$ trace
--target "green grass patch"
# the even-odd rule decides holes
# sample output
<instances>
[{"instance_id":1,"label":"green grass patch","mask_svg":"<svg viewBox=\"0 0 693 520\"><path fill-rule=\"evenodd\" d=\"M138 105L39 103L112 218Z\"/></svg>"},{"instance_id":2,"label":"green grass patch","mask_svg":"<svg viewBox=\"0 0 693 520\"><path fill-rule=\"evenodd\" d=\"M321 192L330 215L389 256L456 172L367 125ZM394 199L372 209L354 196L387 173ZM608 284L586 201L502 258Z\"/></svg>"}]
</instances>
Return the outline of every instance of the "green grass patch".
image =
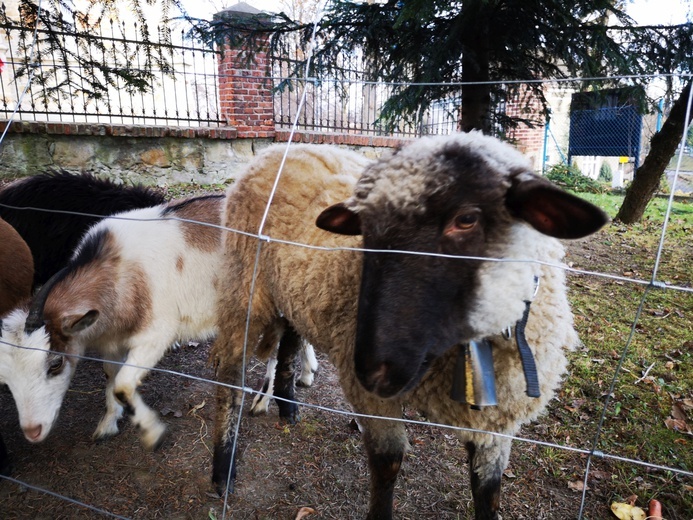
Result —
<instances>
[{"instance_id":1,"label":"green grass patch","mask_svg":"<svg viewBox=\"0 0 693 520\"><path fill-rule=\"evenodd\" d=\"M583 346L571 354L569 374L561 391L560 403L551 410L557 420L553 434L557 441L568 438L587 447L591 445L619 360L625 354L613 393L610 397L598 447L602 452L662 466L693 472L693 361L693 293L679 290L653 288L645 294L645 287L629 280L651 280L668 200L655 198L649 205L642 221L629 226L614 222L592 237L567 245L567 261L581 269L620 276L619 280L587 275L569 275L570 297L576 324ZM640 465L603 460L614 496L624 498L635 493L643 499L658 498L670 513L664 517L687 518L693 509L690 477ZM676 287L691 288L693 284L693 203L674 201L656 277ZM604 193L579 193L583 197L600 206L613 217L623 201L623 196ZM633 323L644 294L645 298L638 321Z\"/></svg>"}]
</instances>

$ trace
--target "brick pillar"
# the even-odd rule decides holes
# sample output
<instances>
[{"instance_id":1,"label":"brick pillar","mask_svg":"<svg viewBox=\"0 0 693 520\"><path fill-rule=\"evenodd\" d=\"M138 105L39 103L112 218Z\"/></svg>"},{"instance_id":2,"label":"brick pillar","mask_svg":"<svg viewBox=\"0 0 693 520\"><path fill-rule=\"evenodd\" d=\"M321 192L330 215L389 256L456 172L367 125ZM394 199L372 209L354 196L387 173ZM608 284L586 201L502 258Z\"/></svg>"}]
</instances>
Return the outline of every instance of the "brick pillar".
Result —
<instances>
[{"instance_id":1,"label":"brick pillar","mask_svg":"<svg viewBox=\"0 0 693 520\"><path fill-rule=\"evenodd\" d=\"M247 50L244 46L232 47L226 44L218 66L220 107L221 117L226 120L227 125L235 127L239 138L273 138L275 134L272 83L269 72L270 63L267 48L268 36L261 35L254 40L260 49L253 52L253 59L249 61L245 54ZM242 2L214 15L230 21L237 20L247 27L250 22L260 24L266 23L267 19L260 16L261 12Z\"/></svg>"},{"instance_id":2,"label":"brick pillar","mask_svg":"<svg viewBox=\"0 0 693 520\"><path fill-rule=\"evenodd\" d=\"M521 122L516 128L508 131L506 137L523 153L531 159L534 169L538 170L542 168L545 131L545 126L541 112L542 106L538 99L534 98L529 90L525 87L520 87L518 92L506 101L506 115L512 117L521 117L534 121L534 129Z\"/></svg>"}]
</instances>

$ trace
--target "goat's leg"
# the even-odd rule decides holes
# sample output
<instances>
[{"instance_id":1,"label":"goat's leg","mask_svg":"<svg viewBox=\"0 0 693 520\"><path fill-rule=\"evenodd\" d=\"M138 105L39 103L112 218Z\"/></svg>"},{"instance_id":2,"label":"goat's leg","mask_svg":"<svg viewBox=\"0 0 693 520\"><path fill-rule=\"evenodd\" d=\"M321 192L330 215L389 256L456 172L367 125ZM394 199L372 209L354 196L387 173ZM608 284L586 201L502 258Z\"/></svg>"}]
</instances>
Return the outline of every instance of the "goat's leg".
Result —
<instances>
[{"instance_id":1,"label":"goat's leg","mask_svg":"<svg viewBox=\"0 0 693 520\"><path fill-rule=\"evenodd\" d=\"M258 355L261 356L268 352L272 352L270 359L267 361L266 372L262 387L253 399L250 409L250 414L255 416L267 413L269 408L269 404L274 396L275 377L277 366L277 355L278 345L284 332L286 322L283 320L278 320L264 331L260 345L257 348Z\"/></svg>"},{"instance_id":2,"label":"goat's leg","mask_svg":"<svg viewBox=\"0 0 693 520\"><path fill-rule=\"evenodd\" d=\"M500 503L501 481L503 471L507 466L511 445L511 439L489 436L489 442L483 444L472 442L466 444L469 456L471 489L475 508L475 520L497 520Z\"/></svg>"},{"instance_id":3,"label":"goat's leg","mask_svg":"<svg viewBox=\"0 0 693 520\"><path fill-rule=\"evenodd\" d=\"M292 326L287 323L277 353L277 362L276 375L274 387L274 393L279 410L279 416L293 425L300 420L299 408L295 400L295 375L298 361L297 357L301 346L301 339Z\"/></svg>"},{"instance_id":4,"label":"goat's leg","mask_svg":"<svg viewBox=\"0 0 693 520\"><path fill-rule=\"evenodd\" d=\"M118 399L116 399L114 391L115 385L115 378L122 365L105 361L103 364L103 369L107 379L107 383L105 392L106 402L106 412L100 421L95 431L92 436L94 440L103 440L118 434L119 430L117 423L123 417L123 407Z\"/></svg>"},{"instance_id":5,"label":"goat's leg","mask_svg":"<svg viewBox=\"0 0 693 520\"><path fill-rule=\"evenodd\" d=\"M158 413L147 406L142 399L137 390L150 368L156 365L163 356L168 346L172 343L172 339L161 340L157 341L140 337L133 337L131 343L138 346L129 350L125 363L115 376L114 395L123 406L125 411L130 417L131 421L140 431L141 442L146 448L155 450L162 444L166 427L159 417Z\"/></svg>"},{"instance_id":6,"label":"goat's leg","mask_svg":"<svg viewBox=\"0 0 693 520\"><path fill-rule=\"evenodd\" d=\"M296 386L309 387L313 385L314 376L318 369L318 362L316 358L313 346L305 340L302 340L300 352L301 358L301 369L300 376L296 382Z\"/></svg>"},{"instance_id":7,"label":"goat's leg","mask_svg":"<svg viewBox=\"0 0 693 520\"><path fill-rule=\"evenodd\" d=\"M255 416L267 413L269 408L269 404L274 395L275 376L277 367L277 361L276 357L272 357L267 361L266 374L264 379L262 388L256 394L250 408L250 414Z\"/></svg>"}]
</instances>

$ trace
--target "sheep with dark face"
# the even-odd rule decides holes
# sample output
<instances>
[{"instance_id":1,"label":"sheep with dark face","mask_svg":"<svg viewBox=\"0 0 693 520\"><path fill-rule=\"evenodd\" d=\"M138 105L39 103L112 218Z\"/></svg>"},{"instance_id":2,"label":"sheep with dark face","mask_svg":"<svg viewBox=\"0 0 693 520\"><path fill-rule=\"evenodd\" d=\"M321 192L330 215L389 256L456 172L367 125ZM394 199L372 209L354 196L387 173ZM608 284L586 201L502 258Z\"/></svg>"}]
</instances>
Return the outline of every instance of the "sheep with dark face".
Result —
<instances>
[{"instance_id":1,"label":"sheep with dark face","mask_svg":"<svg viewBox=\"0 0 693 520\"><path fill-rule=\"evenodd\" d=\"M542 412L558 386L567 364L565 352L578 344L568 303L563 270L548 264L560 264L564 251L556 238L577 238L594 232L607 221L603 211L532 174L527 160L509 145L477 133L419 139L373 164L354 152L323 146L292 146L288 153L262 234L277 240L323 246L337 250L313 250L282 242L262 242L243 234L226 235L218 336L212 351L220 381L238 384L249 303L248 344L253 345L266 326L282 318L315 347L326 352L340 374L340 384L356 412L370 416L400 418L404 403L422 410L434 422L510 435ZM370 417L360 417L371 477L369 519L391 518L394 487L407 444L404 424ZM228 191L224 221L243 232L257 232L284 153L284 146L265 150ZM469 453L472 491L477 519L498 518L501 475L508 462L511 440L488 433L459 431ZM478 410L450 398L459 345L476 340L486 341L492 349L498 405ZM233 423L237 418L239 395L226 387L218 388L213 479L219 493L236 473L232 458ZM515 339L506 339L502 332L522 318L529 300L532 304L525 332L537 367L540 398L525 394L525 376ZM391 252L362 252L342 250L350 246ZM252 303L249 295L254 272L256 276Z\"/></svg>"}]
</instances>

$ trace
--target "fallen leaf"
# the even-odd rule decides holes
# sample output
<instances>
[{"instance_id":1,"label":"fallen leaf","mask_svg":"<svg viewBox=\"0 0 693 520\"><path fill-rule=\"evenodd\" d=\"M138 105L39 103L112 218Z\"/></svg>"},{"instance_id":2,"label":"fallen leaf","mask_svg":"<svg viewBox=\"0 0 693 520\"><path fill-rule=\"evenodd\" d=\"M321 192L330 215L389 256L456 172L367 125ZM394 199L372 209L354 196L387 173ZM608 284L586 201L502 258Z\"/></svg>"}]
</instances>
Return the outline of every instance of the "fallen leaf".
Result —
<instances>
[{"instance_id":1,"label":"fallen leaf","mask_svg":"<svg viewBox=\"0 0 693 520\"><path fill-rule=\"evenodd\" d=\"M677 419L672 418L668 418L664 421L667 429L683 432L690 432L687 425L685 421Z\"/></svg>"},{"instance_id":2,"label":"fallen leaf","mask_svg":"<svg viewBox=\"0 0 693 520\"><path fill-rule=\"evenodd\" d=\"M626 498L626 503L631 506L635 506L636 501L637 503L638 495L633 494ZM642 477L638 477L637 476L636 481L642 481Z\"/></svg>"},{"instance_id":3,"label":"fallen leaf","mask_svg":"<svg viewBox=\"0 0 693 520\"><path fill-rule=\"evenodd\" d=\"M595 470L590 471L590 475L594 478L598 480L605 480L610 478L611 474L607 472L603 471Z\"/></svg>"},{"instance_id":4,"label":"fallen leaf","mask_svg":"<svg viewBox=\"0 0 693 520\"><path fill-rule=\"evenodd\" d=\"M578 491L582 491L585 489L584 482L582 481L575 481L573 482L568 482L568 486L571 490ZM589 488L590 487L586 488L589 489Z\"/></svg>"},{"instance_id":5,"label":"fallen leaf","mask_svg":"<svg viewBox=\"0 0 693 520\"><path fill-rule=\"evenodd\" d=\"M179 418L183 416L182 412L179 410L173 410L169 408L164 408L160 410L162 416L166 416L170 414L177 418Z\"/></svg>"},{"instance_id":6,"label":"fallen leaf","mask_svg":"<svg viewBox=\"0 0 693 520\"><path fill-rule=\"evenodd\" d=\"M672 407L671 416L675 419L686 421L687 419L687 415L682 405L678 402L674 402Z\"/></svg>"},{"instance_id":7,"label":"fallen leaf","mask_svg":"<svg viewBox=\"0 0 693 520\"><path fill-rule=\"evenodd\" d=\"M615 516L621 520L645 520L647 516L644 511L640 508L631 504L615 502L611 504L611 510Z\"/></svg>"},{"instance_id":8,"label":"fallen leaf","mask_svg":"<svg viewBox=\"0 0 693 520\"><path fill-rule=\"evenodd\" d=\"M309 515L315 513L315 510L309 507L301 507L298 512L295 518L295 520L300 520Z\"/></svg>"}]
</instances>

